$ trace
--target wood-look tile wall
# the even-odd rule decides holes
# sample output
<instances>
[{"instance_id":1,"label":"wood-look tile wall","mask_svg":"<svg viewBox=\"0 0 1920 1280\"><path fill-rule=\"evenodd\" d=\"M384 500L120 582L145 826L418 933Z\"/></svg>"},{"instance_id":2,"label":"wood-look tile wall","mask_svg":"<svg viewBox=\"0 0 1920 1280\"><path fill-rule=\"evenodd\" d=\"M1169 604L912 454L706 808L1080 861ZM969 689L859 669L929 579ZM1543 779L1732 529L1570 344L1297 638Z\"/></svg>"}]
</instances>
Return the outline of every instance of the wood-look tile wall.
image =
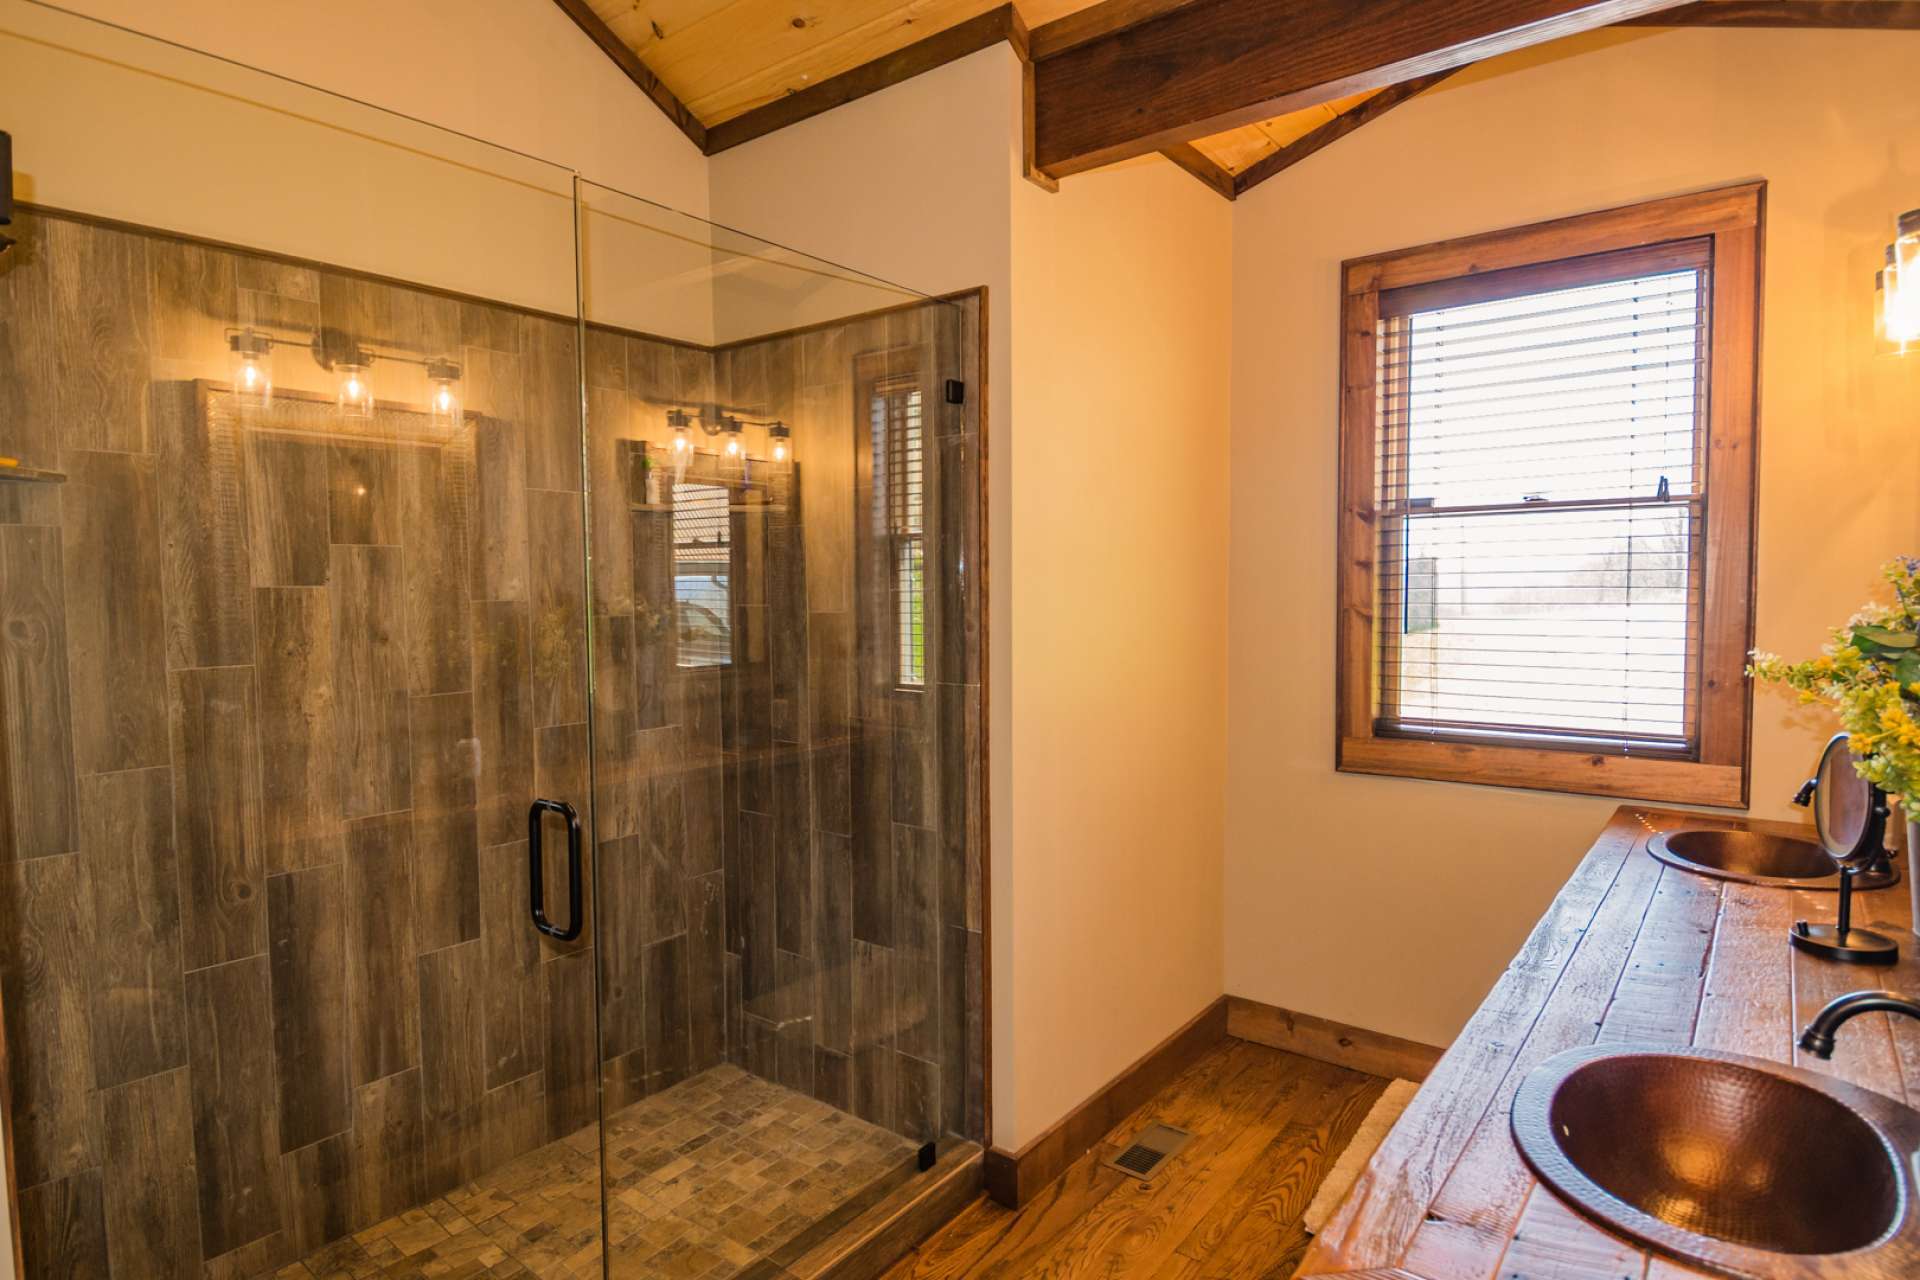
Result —
<instances>
[{"instance_id":1,"label":"wood-look tile wall","mask_svg":"<svg viewBox=\"0 0 1920 1280\"><path fill-rule=\"evenodd\" d=\"M736 601L736 658L726 732L726 920L730 1050L746 1068L913 1137L983 1136L981 1008L981 680L979 664L980 464L977 301L908 309L719 352L715 375L723 398L793 423L798 489L763 515L735 515L734 541L766 577ZM878 359L915 373L923 395L928 658L924 686L904 688L895 679L897 628L888 558L863 546L888 479L870 431L872 390L859 372ZM966 386L961 403L946 402L948 378Z\"/></svg>"},{"instance_id":2,"label":"wood-look tile wall","mask_svg":"<svg viewBox=\"0 0 1920 1280\"><path fill-rule=\"evenodd\" d=\"M570 947L539 944L525 914L526 809L537 784L585 806L585 640L573 325L57 217L26 216L0 278L0 453L67 473L65 485L0 483L0 771L6 803L0 848L0 947L24 1250L31 1276L247 1276L424 1199L594 1119L591 935ZM298 348L275 357L283 388L269 409L240 408L226 390L225 327L250 322L293 333L336 324L367 341L462 361L471 420L463 431L436 438L420 412L398 404L349 429L329 403L284 387L325 377ZM374 366L383 393L406 367Z\"/></svg>"},{"instance_id":3,"label":"wood-look tile wall","mask_svg":"<svg viewBox=\"0 0 1920 1280\"><path fill-rule=\"evenodd\" d=\"M595 1066L610 1111L727 1059L912 1136L981 1135L979 494L978 309L938 304L718 352L589 330L586 357L592 513L583 530L573 325L59 217L34 216L0 275L0 453L67 472L66 485L0 483L0 953L24 1244L32 1276L249 1275L444 1190L596 1119ZM644 445L665 438L662 401L720 399L792 421L798 462L732 515L735 661L720 670L677 666L669 506L647 500ZM854 531L873 494L856 374L862 355L914 351L927 373L928 682L904 692L873 664L885 576L860 556ZM285 390L264 413L227 394L224 328L246 322L299 333L323 324L464 365L468 426L441 439L404 403L349 431L326 402ZM537 936L526 918L526 813L535 793L571 800L586 818L591 787L589 931L571 945ZM560 838L549 832L549 914L566 910ZM318 376L303 350L275 357L281 385ZM965 404L943 403L945 377L969 380ZM595 635L590 736L586 659L589 610Z\"/></svg>"}]
</instances>

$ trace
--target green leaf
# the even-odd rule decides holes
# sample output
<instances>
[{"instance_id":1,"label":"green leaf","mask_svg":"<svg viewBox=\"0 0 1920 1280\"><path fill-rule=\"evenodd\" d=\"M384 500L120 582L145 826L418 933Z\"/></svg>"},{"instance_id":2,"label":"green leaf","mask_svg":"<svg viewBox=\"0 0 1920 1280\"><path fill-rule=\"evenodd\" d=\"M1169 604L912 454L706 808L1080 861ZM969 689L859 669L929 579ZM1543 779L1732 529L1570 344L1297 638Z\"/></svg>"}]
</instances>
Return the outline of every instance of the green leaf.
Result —
<instances>
[{"instance_id":1,"label":"green leaf","mask_svg":"<svg viewBox=\"0 0 1920 1280\"><path fill-rule=\"evenodd\" d=\"M1894 677L1904 688L1920 681L1920 653L1908 653L1896 661L1892 666Z\"/></svg>"},{"instance_id":2,"label":"green leaf","mask_svg":"<svg viewBox=\"0 0 1920 1280\"><path fill-rule=\"evenodd\" d=\"M1914 649L1920 641L1920 636L1911 633L1897 632L1878 627L1858 626L1853 629L1853 639L1856 648L1873 647L1904 650Z\"/></svg>"}]
</instances>

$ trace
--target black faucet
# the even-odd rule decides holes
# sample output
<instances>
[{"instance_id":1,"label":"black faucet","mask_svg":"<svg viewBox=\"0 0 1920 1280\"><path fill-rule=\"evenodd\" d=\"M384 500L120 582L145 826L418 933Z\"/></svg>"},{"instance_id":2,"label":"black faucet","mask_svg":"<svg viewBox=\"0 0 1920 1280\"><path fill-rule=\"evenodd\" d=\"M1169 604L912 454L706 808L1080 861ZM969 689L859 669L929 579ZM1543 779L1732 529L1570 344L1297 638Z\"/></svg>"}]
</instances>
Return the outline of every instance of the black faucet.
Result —
<instances>
[{"instance_id":1,"label":"black faucet","mask_svg":"<svg viewBox=\"0 0 1920 1280\"><path fill-rule=\"evenodd\" d=\"M1799 1041L1800 1048L1823 1060L1831 1058L1835 1047L1835 1034L1839 1027L1857 1015L1873 1012L1900 1013L1920 1020L1920 1001L1891 991L1862 990L1840 996L1831 1001L1817 1014L1802 1034Z\"/></svg>"}]
</instances>

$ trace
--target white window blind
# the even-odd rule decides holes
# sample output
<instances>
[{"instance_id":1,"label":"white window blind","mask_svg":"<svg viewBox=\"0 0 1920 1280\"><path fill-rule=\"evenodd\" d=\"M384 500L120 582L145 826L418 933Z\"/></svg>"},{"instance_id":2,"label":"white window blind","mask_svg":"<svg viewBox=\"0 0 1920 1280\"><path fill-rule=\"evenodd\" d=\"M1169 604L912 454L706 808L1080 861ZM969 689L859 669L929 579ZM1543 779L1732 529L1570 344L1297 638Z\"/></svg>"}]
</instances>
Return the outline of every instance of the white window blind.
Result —
<instances>
[{"instance_id":1,"label":"white window blind","mask_svg":"<svg viewBox=\"0 0 1920 1280\"><path fill-rule=\"evenodd\" d=\"M1703 594L1709 265L1706 243L1697 241L1383 293L1377 376L1376 733L1685 756L1697 751Z\"/></svg>"},{"instance_id":2,"label":"white window blind","mask_svg":"<svg viewBox=\"0 0 1920 1280\"><path fill-rule=\"evenodd\" d=\"M923 395L917 375L895 375L876 381L872 395L871 422L878 508L883 514L888 545L895 613L897 684L918 687L926 681L926 595L925 572Z\"/></svg>"},{"instance_id":3,"label":"white window blind","mask_svg":"<svg viewBox=\"0 0 1920 1280\"><path fill-rule=\"evenodd\" d=\"M678 638L678 666L703 667L727 665L732 659L730 600L731 549L728 489L724 486L683 481L673 486L674 595Z\"/></svg>"}]
</instances>

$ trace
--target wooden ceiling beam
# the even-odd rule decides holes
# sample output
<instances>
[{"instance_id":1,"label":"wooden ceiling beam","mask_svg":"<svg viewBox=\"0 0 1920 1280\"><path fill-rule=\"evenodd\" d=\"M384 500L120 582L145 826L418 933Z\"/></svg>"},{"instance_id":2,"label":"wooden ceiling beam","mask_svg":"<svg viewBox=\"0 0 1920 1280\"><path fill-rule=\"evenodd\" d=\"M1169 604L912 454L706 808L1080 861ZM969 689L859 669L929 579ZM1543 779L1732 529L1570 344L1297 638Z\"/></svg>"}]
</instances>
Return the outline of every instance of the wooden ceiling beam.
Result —
<instances>
[{"instance_id":1,"label":"wooden ceiling beam","mask_svg":"<svg viewBox=\"0 0 1920 1280\"><path fill-rule=\"evenodd\" d=\"M1636 17L1621 25L1671 27L1713 26L1762 28L1908 30L1920 29L1920 0L1702 0L1657 13Z\"/></svg>"},{"instance_id":2,"label":"wooden ceiling beam","mask_svg":"<svg viewBox=\"0 0 1920 1280\"><path fill-rule=\"evenodd\" d=\"M708 141L706 128L675 94L648 69L637 54L601 19L586 0L554 0L557 5L659 108L676 127L697 147L706 150Z\"/></svg>"},{"instance_id":3,"label":"wooden ceiling beam","mask_svg":"<svg viewBox=\"0 0 1920 1280\"><path fill-rule=\"evenodd\" d=\"M1172 144L1161 152L1166 158L1229 201L1235 200L1237 193L1235 175L1190 143Z\"/></svg>"},{"instance_id":4,"label":"wooden ceiling beam","mask_svg":"<svg viewBox=\"0 0 1920 1280\"><path fill-rule=\"evenodd\" d=\"M1457 68L1431 74L1384 89L1352 109L1339 115L1257 161L1234 176L1235 196L1241 194L1369 123L1453 74Z\"/></svg>"},{"instance_id":5,"label":"wooden ceiling beam","mask_svg":"<svg viewBox=\"0 0 1920 1280\"><path fill-rule=\"evenodd\" d=\"M1187 6L1197 0L1103 0L1032 29L1032 56L1037 59L1048 57Z\"/></svg>"},{"instance_id":6,"label":"wooden ceiling beam","mask_svg":"<svg viewBox=\"0 0 1920 1280\"><path fill-rule=\"evenodd\" d=\"M881 90L1006 40L1023 61L1027 58L1029 33L1017 10L1010 2L832 77L707 128L704 149L710 156ZM563 3L578 3L584 0L559 0Z\"/></svg>"},{"instance_id":7,"label":"wooden ceiling beam","mask_svg":"<svg viewBox=\"0 0 1920 1280\"><path fill-rule=\"evenodd\" d=\"M1035 62L1035 160L1040 169L1055 179L1370 89L1379 89L1525 47L1674 7L1677 0L1459 0L1446 4L1386 0L1196 0L1135 25L1123 27Z\"/></svg>"}]
</instances>

